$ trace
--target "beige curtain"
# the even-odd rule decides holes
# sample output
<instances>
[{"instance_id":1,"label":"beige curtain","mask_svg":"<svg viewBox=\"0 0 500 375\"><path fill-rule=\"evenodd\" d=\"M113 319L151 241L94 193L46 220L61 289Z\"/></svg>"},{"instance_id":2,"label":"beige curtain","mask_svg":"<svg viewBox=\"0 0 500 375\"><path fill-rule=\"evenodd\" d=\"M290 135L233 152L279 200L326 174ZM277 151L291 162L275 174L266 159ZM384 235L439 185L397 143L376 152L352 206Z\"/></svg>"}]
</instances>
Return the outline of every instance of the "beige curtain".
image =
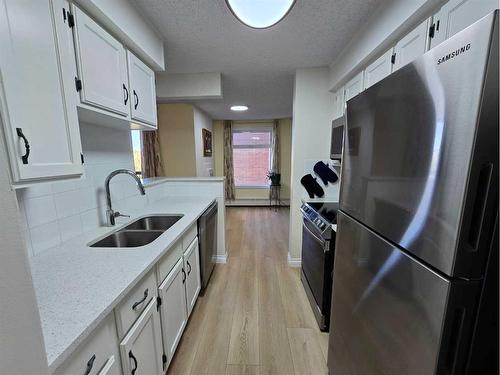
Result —
<instances>
[{"instance_id":1,"label":"beige curtain","mask_svg":"<svg viewBox=\"0 0 500 375\"><path fill-rule=\"evenodd\" d=\"M273 121L272 144L272 166L271 171L275 173L280 173L280 150L279 143L280 145L279 132L279 120L275 120Z\"/></svg>"},{"instance_id":2,"label":"beige curtain","mask_svg":"<svg viewBox=\"0 0 500 375\"><path fill-rule=\"evenodd\" d=\"M157 131L141 131L142 143L142 163L141 161L142 177L144 178L161 176L162 172L162 167L160 157L159 143L158 138Z\"/></svg>"},{"instance_id":3,"label":"beige curtain","mask_svg":"<svg viewBox=\"0 0 500 375\"><path fill-rule=\"evenodd\" d=\"M234 182L233 161L233 150L232 125L232 121L228 120L224 120L224 164L225 186L225 198L228 200L235 200L235 186Z\"/></svg>"}]
</instances>

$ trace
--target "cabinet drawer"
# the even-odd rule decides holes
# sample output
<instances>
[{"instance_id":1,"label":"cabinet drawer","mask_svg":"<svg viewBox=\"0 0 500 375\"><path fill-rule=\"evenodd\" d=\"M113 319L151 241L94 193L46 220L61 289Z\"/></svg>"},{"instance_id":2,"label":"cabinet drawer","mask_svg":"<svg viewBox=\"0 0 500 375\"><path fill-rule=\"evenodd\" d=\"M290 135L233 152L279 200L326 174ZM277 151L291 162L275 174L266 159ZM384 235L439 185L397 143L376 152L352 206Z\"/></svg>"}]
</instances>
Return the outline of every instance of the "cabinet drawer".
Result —
<instances>
[{"instance_id":1,"label":"cabinet drawer","mask_svg":"<svg viewBox=\"0 0 500 375\"><path fill-rule=\"evenodd\" d=\"M194 223L191 228L189 228L187 232L184 235L182 241L183 245L183 249L184 251L188 249L193 240L197 237L197 232L198 228L197 227L197 223Z\"/></svg>"},{"instance_id":2,"label":"cabinet drawer","mask_svg":"<svg viewBox=\"0 0 500 375\"><path fill-rule=\"evenodd\" d=\"M170 272L174 266L182 256L183 252L182 240L179 240L163 257L158 263L157 269L158 275L158 285L160 285Z\"/></svg>"},{"instance_id":3,"label":"cabinet drawer","mask_svg":"<svg viewBox=\"0 0 500 375\"><path fill-rule=\"evenodd\" d=\"M77 374L102 375L121 375L119 363L120 359L118 350L119 346L116 330L114 315L110 314L95 330L85 342L74 352L72 356L55 371L54 375L73 375ZM88 367L90 371L86 372Z\"/></svg>"},{"instance_id":4,"label":"cabinet drawer","mask_svg":"<svg viewBox=\"0 0 500 375\"><path fill-rule=\"evenodd\" d=\"M115 309L116 321L118 335L120 339L124 336L148 304L151 299L156 298L157 294L156 279L155 274L152 270L149 274L144 277L122 301Z\"/></svg>"}]
</instances>

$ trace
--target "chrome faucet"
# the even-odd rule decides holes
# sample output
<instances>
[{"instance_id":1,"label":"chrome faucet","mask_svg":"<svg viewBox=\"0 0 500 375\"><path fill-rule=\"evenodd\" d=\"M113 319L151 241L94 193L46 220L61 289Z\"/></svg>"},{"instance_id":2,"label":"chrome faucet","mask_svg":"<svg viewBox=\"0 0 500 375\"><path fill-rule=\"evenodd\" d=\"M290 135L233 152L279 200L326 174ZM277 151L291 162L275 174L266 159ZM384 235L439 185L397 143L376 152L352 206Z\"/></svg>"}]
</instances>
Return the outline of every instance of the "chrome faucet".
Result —
<instances>
[{"instance_id":1,"label":"chrome faucet","mask_svg":"<svg viewBox=\"0 0 500 375\"><path fill-rule=\"evenodd\" d=\"M107 177L105 181L105 185L107 208L106 214L108 222L108 225L112 226L115 225L116 219L118 217L131 217L128 215L124 215L119 212L112 209L110 190L110 180L115 176L119 174L127 174L135 179L139 190L141 195L145 195L145 189L141 181L137 175L133 171L125 169L119 169L110 173Z\"/></svg>"}]
</instances>

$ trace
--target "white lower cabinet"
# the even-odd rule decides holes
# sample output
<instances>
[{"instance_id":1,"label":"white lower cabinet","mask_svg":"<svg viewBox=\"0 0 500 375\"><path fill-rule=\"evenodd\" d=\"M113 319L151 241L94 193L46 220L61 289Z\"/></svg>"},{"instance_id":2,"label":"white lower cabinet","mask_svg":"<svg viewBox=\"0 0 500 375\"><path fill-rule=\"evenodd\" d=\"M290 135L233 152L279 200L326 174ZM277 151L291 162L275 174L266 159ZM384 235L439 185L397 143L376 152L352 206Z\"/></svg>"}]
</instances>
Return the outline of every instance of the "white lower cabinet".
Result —
<instances>
[{"instance_id":1,"label":"white lower cabinet","mask_svg":"<svg viewBox=\"0 0 500 375\"><path fill-rule=\"evenodd\" d=\"M198 240L196 237L195 240L191 243L187 249L184 254L184 267L186 271L186 280L185 287L186 291L187 311L189 317L198 297L199 293L201 289L200 270L199 255L198 244Z\"/></svg>"},{"instance_id":2,"label":"white lower cabinet","mask_svg":"<svg viewBox=\"0 0 500 375\"><path fill-rule=\"evenodd\" d=\"M162 283L159 288L159 295L161 299L161 305L160 307L164 345L167 358L167 364L169 364L174 354L187 322L187 313L185 285L187 275L183 267L183 259L181 258L176 264Z\"/></svg>"},{"instance_id":3,"label":"white lower cabinet","mask_svg":"<svg viewBox=\"0 0 500 375\"><path fill-rule=\"evenodd\" d=\"M130 291L115 308L113 312L97 327L80 347L56 371L53 375L162 375L171 361L197 299L201 288L199 251L196 224L194 224L177 243L172 246L164 257L156 265L156 272L152 271L145 275ZM157 277L167 275L157 289Z\"/></svg>"},{"instance_id":4,"label":"white lower cabinet","mask_svg":"<svg viewBox=\"0 0 500 375\"><path fill-rule=\"evenodd\" d=\"M114 315L110 314L98 327L95 331L71 356L64 364L57 369L54 375L73 375L77 374L96 375L122 375L118 347L118 340L116 330Z\"/></svg>"},{"instance_id":5,"label":"white lower cabinet","mask_svg":"<svg viewBox=\"0 0 500 375\"><path fill-rule=\"evenodd\" d=\"M163 372L163 352L160 321L156 300L151 300L147 306L120 344L121 359L124 375L161 375Z\"/></svg>"}]
</instances>

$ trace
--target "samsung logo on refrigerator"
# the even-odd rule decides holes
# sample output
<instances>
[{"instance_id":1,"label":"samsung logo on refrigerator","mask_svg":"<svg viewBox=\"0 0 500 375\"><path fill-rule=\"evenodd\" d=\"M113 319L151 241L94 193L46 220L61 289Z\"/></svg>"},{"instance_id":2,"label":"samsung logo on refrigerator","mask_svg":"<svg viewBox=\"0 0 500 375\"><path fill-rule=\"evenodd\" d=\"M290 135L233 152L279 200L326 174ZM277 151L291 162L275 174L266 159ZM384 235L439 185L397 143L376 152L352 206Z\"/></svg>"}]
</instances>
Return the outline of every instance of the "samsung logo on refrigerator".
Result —
<instances>
[{"instance_id":1,"label":"samsung logo on refrigerator","mask_svg":"<svg viewBox=\"0 0 500 375\"><path fill-rule=\"evenodd\" d=\"M439 65L442 63L446 62L451 59L469 50L470 50L471 47L470 43L466 45L442 57L438 59L437 65L438 64Z\"/></svg>"}]
</instances>

